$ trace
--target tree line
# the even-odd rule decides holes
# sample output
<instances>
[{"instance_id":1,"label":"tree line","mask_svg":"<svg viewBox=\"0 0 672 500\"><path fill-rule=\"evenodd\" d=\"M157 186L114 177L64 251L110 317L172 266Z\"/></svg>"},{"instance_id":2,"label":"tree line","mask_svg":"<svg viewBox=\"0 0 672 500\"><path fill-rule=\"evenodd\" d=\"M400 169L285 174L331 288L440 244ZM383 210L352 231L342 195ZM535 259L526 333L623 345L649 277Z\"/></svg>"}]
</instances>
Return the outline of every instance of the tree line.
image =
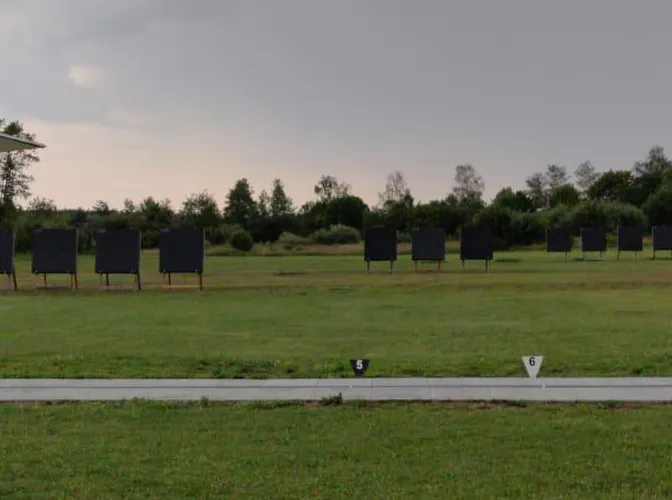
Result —
<instances>
[{"instance_id":1,"label":"tree line","mask_svg":"<svg viewBox=\"0 0 672 500\"><path fill-rule=\"evenodd\" d=\"M629 169L598 172L590 162L584 162L571 172L563 165L552 164L527 178L525 189L502 188L490 203L483 201L484 181L472 164L455 166L454 187L441 199L421 203L414 199L403 172L397 171L388 175L376 205L369 205L352 191L352 187L331 175L323 175L315 183L313 200L298 207L287 194L282 180L274 179L270 191L263 190L257 194L246 178L237 180L221 205L213 195L206 191L189 195L177 208L168 199L158 200L148 197L136 203L127 199L121 209L113 209L102 199L91 208L59 209L50 198L31 197L29 167L40 159L34 151L0 154L0 223L17 231L17 251L30 251L32 230L42 227L74 227L80 230L80 249L85 252L93 248L95 231L104 228L137 228L143 232L143 248L157 247L160 229L188 225L203 228L210 244L229 243L240 250L248 250L256 242L280 242L286 245L311 242L333 244L357 242L365 228L385 226L397 229L401 239L407 238L413 227L428 226L443 227L449 237L456 237L460 227L467 225L489 225L492 229L498 249L544 242L546 227L569 227L577 234L581 227L597 226L612 231L619 225L636 225L647 231L653 225L672 224L672 163L661 146L653 146L643 160L637 162ZM36 138L26 132L21 123L0 120L0 130L7 134Z\"/></svg>"}]
</instances>

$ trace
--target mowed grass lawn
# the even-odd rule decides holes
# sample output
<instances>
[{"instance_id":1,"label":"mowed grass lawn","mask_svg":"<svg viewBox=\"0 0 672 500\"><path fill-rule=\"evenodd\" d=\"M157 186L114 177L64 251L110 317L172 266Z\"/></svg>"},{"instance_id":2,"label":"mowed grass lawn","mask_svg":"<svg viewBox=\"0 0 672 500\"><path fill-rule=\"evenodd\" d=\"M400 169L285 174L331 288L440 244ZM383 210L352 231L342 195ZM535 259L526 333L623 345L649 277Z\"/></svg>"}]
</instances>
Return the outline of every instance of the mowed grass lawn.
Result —
<instances>
[{"instance_id":1,"label":"mowed grass lawn","mask_svg":"<svg viewBox=\"0 0 672 500\"><path fill-rule=\"evenodd\" d=\"M143 281L146 288L141 292L98 292L92 256L79 257L81 289L77 292L34 291L42 278L30 274L30 260L23 255L18 261L20 291L0 297L0 377L301 377L352 376L348 360L354 357L371 358L370 376L488 376L525 375L520 356L531 354L546 355L541 375L672 375L671 295L672 289L672 260L650 261L650 250L636 259L624 253L618 262L613 251L607 253L603 262L580 262L540 251L498 253L487 274L480 262L468 262L464 272L455 254L450 254L442 272L413 273L409 256L401 256L391 275L385 263L376 263L368 276L361 256L208 257L206 262L205 291L162 289L156 253L143 253ZM195 276L180 276L174 282L194 285ZM68 278L55 276L51 282L64 284ZM131 283L131 278L121 276L112 281Z\"/></svg>"},{"instance_id":2,"label":"mowed grass lawn","mask_svg":"<svg viewBox=\"0 0 672 500\"><path fill-rule=\"evenodd\" d=\"M449 498L462 499L485 498L622 498L660 499L672 496L672 443L669 436L669 406L610 408L586 405L512 407L483 405L399 404L330 406L283 404L276 407L248 405L222 406L161 404L141 402L128 402L117 405L90 404L0 408L0 495L4 498L288 498L345 498L362 499Z\"/></svg>"}]
</instances>

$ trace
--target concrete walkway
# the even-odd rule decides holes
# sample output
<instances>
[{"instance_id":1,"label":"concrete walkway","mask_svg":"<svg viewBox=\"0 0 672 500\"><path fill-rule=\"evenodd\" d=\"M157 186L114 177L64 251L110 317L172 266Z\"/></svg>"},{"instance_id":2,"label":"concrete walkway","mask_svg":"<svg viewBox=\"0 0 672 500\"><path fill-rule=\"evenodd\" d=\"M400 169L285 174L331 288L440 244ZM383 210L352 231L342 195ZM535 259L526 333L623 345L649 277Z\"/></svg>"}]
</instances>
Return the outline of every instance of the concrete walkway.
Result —
<instances>
[{"instance_id":1,"label":"concrete walkway","mask_svg":"<svg viewBox=\"0 0 672 500\"><path fill-rule=\"evenodd\" d=\"M137 398L152 400L198 400L204 397L214 401L280 401L299 400L310 401L341 394L345 400L368 400L375 401L398 400L483 401L534 401L557 402L577 401L594 402L601 401L672 402L672 378L396 378L354 378L350 379L284 379L260 380L182 379L0 379L0 402L33 401L116 401Z\"/></svg>"}]
</instances>

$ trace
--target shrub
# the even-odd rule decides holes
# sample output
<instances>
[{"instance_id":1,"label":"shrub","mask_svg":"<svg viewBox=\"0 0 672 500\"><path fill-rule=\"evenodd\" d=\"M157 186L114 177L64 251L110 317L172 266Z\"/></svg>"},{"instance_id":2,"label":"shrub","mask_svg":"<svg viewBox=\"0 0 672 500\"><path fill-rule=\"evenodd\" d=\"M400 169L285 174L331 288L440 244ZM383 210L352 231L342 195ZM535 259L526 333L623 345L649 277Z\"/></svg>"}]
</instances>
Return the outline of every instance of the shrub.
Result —
<instances>
[{"instance_id":1,"label":"shrub","mask_svg":"<svg viewBox=\"0 0 672 500\"><path fill-rule=\"evenodd\" d=\"M545 223L549 228L571 228L572 222L570 209L565 205L561 204L544 213Z\"/></svg>"},{"instance_id":2,"label":"shrub","mask_svg":"<svg viewBox=\"0 0 672 500\"><path fill-rule=\"evenodd\" d=\"M643 211L639 208L631 204L618 202L610 202L612 203L607 203L605 208L614 230L615 230L617 226L633 226L642 229L646 229L647 225L647 219Z\"/></svg>"},{"instance_id":3,"label":"shrub","mask_svg":"<svg viewBox=\"0 0 672 500\"><path fill-rule=\"evenodd\" d=\"M239 230L233 234L230 240L230 245L235 249L244 252L248 252L253 249L254 243L253 238L249 232L245 230Z\"/></svg>"},{"instance_id":4,"label":"shrub","mask_svg":"<svg viewBox=\"0 0 672 500\"><path fill-rule=\"evenodd\" d=\"M590 200L582 203L575 207L571 213L571 226L575 233L578 233L582 227L599 227L603 228L608 232L613 232L618 225L629 226L635 226L643 228L646 226L646 218L640 209L632 205L619 202L607 202Z\"/></svg>"},{"instance_id":5,"label":"shrub","mask_svg":"<svg viewBox=\"0 0 672 500\"><path fill-rule=\"evenodd\" d=\"M488 227L492 230L493 242L497 250L507 249L511 244L511 223L513 212L508 208L494 204L482 210L475 218L474 225L479 226Z\"/></svg>"},{"instance_id":6,"label":"shrub","mask_svg":"<svg viewBox=\"0 0 672 500\"><path fill-rule=\"evenodd\" d=\"M143 249L150 249L157 248L159 244L160 231L155 229L149 229L141 232L141 245Z\"/></svg>"},{"instance_id":7,"label":"shrub","mask_svg":"<svg viewBox=\"0 0 672 500\"><path fill-rule=\"evenodd\" d=\"M672 224L672 182L667 182L662 186L648 198L643 207L643 209L652 225L665 225Z\"/></svg>"},{"instance_id":8,"label":"shrub","mask_svg":"<svg viewBox=\"0 0 672 500\"><path fill-rule=\"evenodd\" d=\"M343 244L358 243L361 238L359 231L357 229L343 225L335 225L327 229L321 229L312 234L312 240L317 243L327 245Z\"/></svg>"},{"instance_id":9,"label":"shrub","mask_svg":"<svg viewBox=\"0 0 672 500\"><path fill-rule=\"evenodd\" d=\"M546 219L543 213L527 212L513 212L512 214L508 239L510 245L521 245L528 246L545 241Z\"/></svg>"},{"instance_id":10,"label":"shrub","mask_svg":"<svg viewBox=\"0 0 672 500\"><path fill-rule=\"evenodd\" d=\"M411 236L408 232L397 232L397 243L410 243L411 241Z\"/></svg>"},{"instance_id":11,"label":"shrub","mask_svg":"<svg viewBox=\"0 0 672 500\"><path fill-rule=\"evenodd\" d=\"M212 242L216 244L229 243L234 234L243 229L241 226L234 224L222 224L217 230L217 243Z\"/></svg>"},{"instance_id":12,"label":"shrub","mask_svg":"<svg viewBox=\"0 0 672 500\"><path fill-rule=\"evenodd\" d=\"M283 232L280 236L277 241L282 247L288 250L294 249L303 246L308 245L312 242L309 238L305 238L289 232Z\"/></svg>"}]
</instances>

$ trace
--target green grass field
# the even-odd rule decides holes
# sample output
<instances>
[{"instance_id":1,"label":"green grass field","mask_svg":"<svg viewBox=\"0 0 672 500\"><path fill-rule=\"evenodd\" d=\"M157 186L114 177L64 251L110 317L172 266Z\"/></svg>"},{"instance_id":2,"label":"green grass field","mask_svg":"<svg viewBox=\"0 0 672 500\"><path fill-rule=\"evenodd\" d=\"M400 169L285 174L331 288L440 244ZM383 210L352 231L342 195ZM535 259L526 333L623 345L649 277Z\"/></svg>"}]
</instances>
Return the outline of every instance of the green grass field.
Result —
<instances>
[{"instance_id":1,"label":"green grass field","mask_svg":"<svg viewBox=\"0 0 672 500\"><path fill-rule=\"evenodd\" d=\"M365 356L372 360L369 376L488 376L525 375L519 358L527 353L546 355L542 375L672 375L669 295L672 290L672 261L625 255L617 262L613 251L601 262L566 261L562 255L527 251L500 253L486 274L481 263L469 262L464 272L455 255L450 255L442 273L428 271L413 274L409 256L401 256L392 275L383 262L373 266L374 272L367 276L361 256L209 257L206 263L205 290L163 290L155 252L143 255L143 292L98 292L92 257L80 256L80 291L33 291L42 279L29 273L29 260L23 256L18 262L20 292L0 298L3 333L0 337L0 377L300 377L351 376L348 359ZM193 275L175 278L181 284L196 283ZM116 277L116 282L132 282L129 277ZM67 282L67 278L55 277L54 282Z\"/></svg>"},{"instance_id":2,"label":"green grass field","mask_svg":"<svg viewBox=\"0 0 672 500\"><path fill-rule=\"evenodd\" d=\"M668 438L670 406L612 408L584 405L514 407L481 405L401 404L331 406L281 404L276 407L248 405L223 406L177 405L130 402L118 405L60 405L36 407L0 407L0 495L4 498L263 498L286 499L318 498L391 499L420 498L517 498L663 499L672 495L672 444Z\"/></svg>"},{"instance_id":3,"label":"green grass field","mask_svg":"<svg viewBox=\"0 0 672 500\"><path fill-rule=\"evenodd\" d=\"M313 248L293 256L209 257L206 263L205 291L163 289L155 252L143 255L143 292L99 292L91 256L80 257L80 291L33 291L42 281L29 273L29 259L18 259L20 292L0 297L0 377L269 377L352 376L347 360L355 356L372 358L369 376L436 375L472 376L525 375L520 359L523 354L545 354L542 375L672 375L669 295L672 290L672 261L625 255L618 263L611 251L603 262L579 262L536 251L499 253L487 275L480 263L469 263L465 272L452 253L442 272L413 273L408 255L399 257L394 275L381 263L367 276L358 248L332 248L322 257ZM10 498L586 498L669 498L672 494L672 445L667 437L671 405L602 405L374 404L281 403L268 405L160 404L135 401L116 404L0 405L0 496ZM194 276L177 278L180 284L195 284ZM114 279L130 285L128 277Z\"/></svg>"}]
</instances>

